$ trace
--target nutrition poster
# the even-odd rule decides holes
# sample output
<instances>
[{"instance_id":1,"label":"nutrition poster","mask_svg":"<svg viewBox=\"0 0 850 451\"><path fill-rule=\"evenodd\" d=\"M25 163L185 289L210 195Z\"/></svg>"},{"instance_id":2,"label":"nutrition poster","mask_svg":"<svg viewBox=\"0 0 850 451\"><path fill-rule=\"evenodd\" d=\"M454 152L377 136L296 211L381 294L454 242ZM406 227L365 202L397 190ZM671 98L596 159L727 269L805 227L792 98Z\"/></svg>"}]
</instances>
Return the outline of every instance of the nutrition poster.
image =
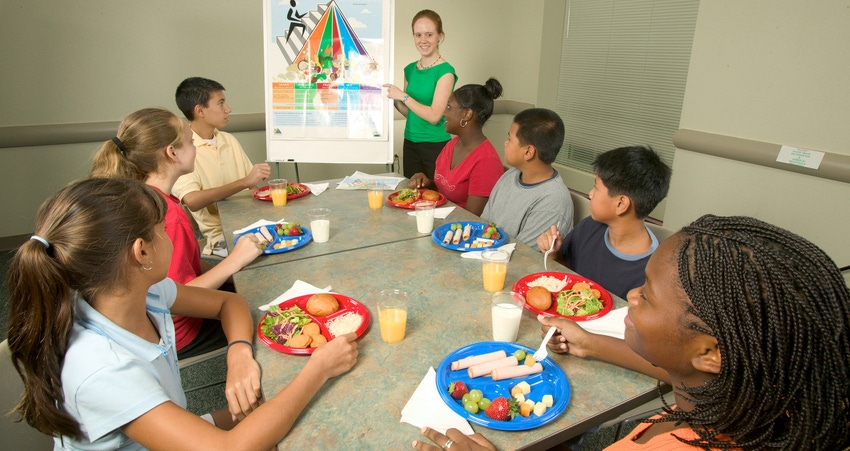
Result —
<instances>
[{"instance_id":1,"label":"nutrition poster","mask_svg":"<svg viewBox=\"0 0 850 451\"><path fill-rule=\"evenodd\" d=\"M286 161L320 163L363 163L384 164L392 162L392 103L386 98L382 84L391 82L392 31L392 0L334 0L327 2L296 0L264 0L264 30L267 155L268 161Z\"/></svg>"}]
</instances>

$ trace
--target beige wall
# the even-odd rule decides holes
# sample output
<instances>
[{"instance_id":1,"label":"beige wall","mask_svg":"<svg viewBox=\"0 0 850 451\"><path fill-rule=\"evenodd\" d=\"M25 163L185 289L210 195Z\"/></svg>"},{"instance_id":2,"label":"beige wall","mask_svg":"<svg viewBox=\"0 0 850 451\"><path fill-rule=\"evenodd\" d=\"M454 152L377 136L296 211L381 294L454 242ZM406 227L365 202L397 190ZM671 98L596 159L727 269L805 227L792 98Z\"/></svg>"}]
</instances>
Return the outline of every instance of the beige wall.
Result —
<instances>
[{"instance_id":1,"label":"beige wall","mask_svg":"<svg viewBox=\"0 0 850 451\"><path fill-rule=\"evenodd\" d=\"M146 106L162 106L177 112L172 95L177 83L187 76L200 75L218 80L226 86L229 103L236 114L263 112L262 1L236 2L229 0L151 0L143 2L92 0L81 2L3 0L0 16L0 42L4 42L0 56L0 127L118 121L130 112ZM542 1L481 0L462 2L440 0L426 4L443 16L446 39L441 52L457 69L460 84L483 82L492 75L504 84L506 99L534 103L537 93L537 79ZM5 220L0 223L0 238L31 233L37 208L44 199L70 181L87 175L91 155L100 143L0 149L0 189ZM424 4L410 0L395 1L397 31L394 43L396 51L394 68L400 85L404 65L418 58L410 32L410 19ZM301 164L298 171L303 181L340 177L357 169L372 172L385 172L385 165L335 165ZM265 143L262 131L235 134L254 162L265 159ZM509 124L492 127L500 144ZM282 175L295 179L293 165L281 165ZM401 141L400 124L396 124L396 143Z\"/></svg>"},{"instance_id":2,"label":"beige wall","mask_svg":"<svg viewBox=\"0 0 850 451\"><path fill-rule=\"evenodd\" d=\"M680 126L684 128L766 142L850 155L850 87L846 76L850 71L850 10L846 1L795 2L715 0L701 2ZM842 266L850 264L850 242L847 232L850 221L850 185L843 183L678 150L675 157L673 178L664 225L677 228L705 213L754 216L789 229L811 240L823 248Z\"/></svg>"}]
</instances>

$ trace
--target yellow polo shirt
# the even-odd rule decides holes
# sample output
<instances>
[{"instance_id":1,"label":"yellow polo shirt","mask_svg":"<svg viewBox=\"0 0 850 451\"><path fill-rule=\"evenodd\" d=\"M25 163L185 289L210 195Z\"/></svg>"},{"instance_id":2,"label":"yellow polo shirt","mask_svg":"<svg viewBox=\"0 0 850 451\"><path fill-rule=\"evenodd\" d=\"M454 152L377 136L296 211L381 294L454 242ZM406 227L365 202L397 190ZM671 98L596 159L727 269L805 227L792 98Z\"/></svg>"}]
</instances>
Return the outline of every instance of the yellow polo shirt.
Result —
<instances>
[{"instance_id":1,"label":"yellow polo shirt","mask_svg":"<svg viewBox=\"0 0 850 451\"><path fill-rule=\"evenodd\" d=\"M253 165L234 136L224 131L214 130L217 147L213 146L193 131L193 142L197 150L194 171L178 178L172 190L173 194L181 200L188 193L221 186L245 177L249 174ZM224 238L219 214L216 203L212 203L208 206L192 213L195 220L198 224L200 231L206 239L206 246L201 252L206 255L211 255L213 245Z\"/></svg>"}]
</instances>

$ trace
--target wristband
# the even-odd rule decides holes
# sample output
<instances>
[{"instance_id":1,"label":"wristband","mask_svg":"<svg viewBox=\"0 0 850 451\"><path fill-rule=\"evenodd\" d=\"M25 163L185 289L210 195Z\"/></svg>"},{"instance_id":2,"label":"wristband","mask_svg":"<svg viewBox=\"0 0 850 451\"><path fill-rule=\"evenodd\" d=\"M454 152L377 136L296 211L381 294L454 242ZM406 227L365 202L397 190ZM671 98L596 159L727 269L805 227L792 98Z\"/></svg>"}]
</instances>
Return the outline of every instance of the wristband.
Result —
<instances>
[{"instance_id":1,"label":"wristband","mask_svg":"<svg viewBox=\"0 0 850 451\"><path fill-rule=\"evenodd\" d=\"M234 340L227 345L226 353L228 353L231 346L242 343L247 345L252 348L251 349L253 355L254 348L252 343L246 340Z\"/></svg>"},{"instance_id":2,"label":"wristband","mask_svg":"<svg viewBox=\"0 0 850 451\"><path fill-rule=\"evenodd\" d=\"M405 94L401 101L403 102L401 103L406 103L406 102L410 97L409 95Z\"/></svg>"}]
</instances>

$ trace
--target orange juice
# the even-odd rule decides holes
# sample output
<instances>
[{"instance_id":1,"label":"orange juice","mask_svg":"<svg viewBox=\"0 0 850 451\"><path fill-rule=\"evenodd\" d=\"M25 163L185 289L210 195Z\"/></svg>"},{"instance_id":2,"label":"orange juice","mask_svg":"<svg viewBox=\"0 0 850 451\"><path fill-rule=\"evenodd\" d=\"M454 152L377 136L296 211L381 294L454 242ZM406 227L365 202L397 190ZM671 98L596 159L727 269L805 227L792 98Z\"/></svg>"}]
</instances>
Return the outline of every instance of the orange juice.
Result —
<instances>
[{"instance_id":1,"label":"orange juice","mask_svg":"<svg viewBox=\"0 0 850 451\"><path fill-rule=\"evenodd\" d=\"M271 189L271 195L274 207L285 206L287 202L287 192L285 184L282 189Z\"/></svg>"},{"instance_id":2,"label":"orange juice","mask_svg":"<svg viewBox=\"0 0 850 451\"><path fill-rule=\"evenodd\" d=\"M484 289L490 292L497 292L503 290L506 275L507 267L506 263L492 262L485 262L482 267L483 269L483 279Z\"/></svg>"},{"instance_id":3,"label":"orange juice","mask_svg":"<svg viewBox=\"0 0 850 451\"><path fill-rule=\"evenodd\" d=\"M395 343L399 342L404 338L406 326L406 311L398 308L389 308L379 310L379 322L382 339L388 343Z\"/></svg>"},{"instance_id":4,"label":"orange juice","mask_svg":"<svg viewBox=\"0 0 850 451\"><path fill-rule=\"evenodd\" d=\"M383 205L383 190L369 190L367 194L369 207L371 209L381 209Z\"/></svg>"}]
</instances>

